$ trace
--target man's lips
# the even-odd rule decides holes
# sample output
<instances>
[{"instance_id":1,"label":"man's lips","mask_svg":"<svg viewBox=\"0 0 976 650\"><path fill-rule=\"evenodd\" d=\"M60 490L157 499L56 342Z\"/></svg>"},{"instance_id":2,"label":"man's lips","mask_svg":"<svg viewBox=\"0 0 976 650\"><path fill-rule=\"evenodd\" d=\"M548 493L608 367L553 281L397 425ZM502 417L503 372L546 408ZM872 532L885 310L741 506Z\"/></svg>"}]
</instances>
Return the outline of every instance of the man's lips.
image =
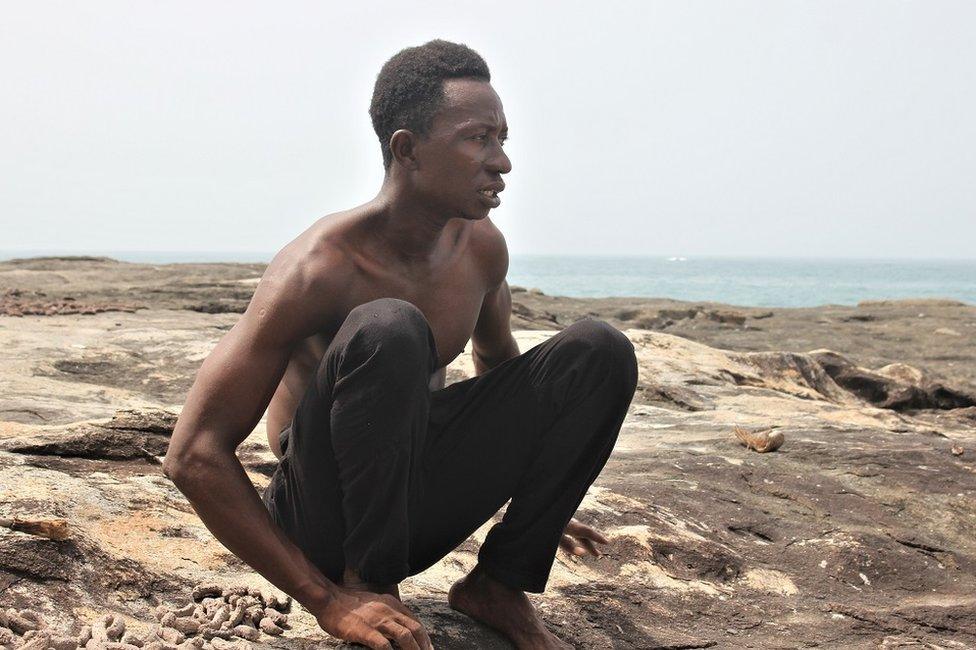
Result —
<instances>
[{"instance_id":1,"label":"man's lips","mask_svg":"<svg viewBox=\"0 0 976 650\"><path fill-rule=\"evenodd\" d=\"M503 192L506 186L503 181L498 181L486 185L482 187L479 191L491 191L495 193Z\"/></svg>"},{"instance_id":2,"label":"man's lips","mask_svg":"<svg viewBox=\"0 0 976 650\"><path fill-rule=\"evenodd\" d=\"M497 195L505 189L505 183L500 181L485 186L478 190L478 193L487 204L492 207L496 207L500 204L500 200Z\"/></svg>"}]
</instances>

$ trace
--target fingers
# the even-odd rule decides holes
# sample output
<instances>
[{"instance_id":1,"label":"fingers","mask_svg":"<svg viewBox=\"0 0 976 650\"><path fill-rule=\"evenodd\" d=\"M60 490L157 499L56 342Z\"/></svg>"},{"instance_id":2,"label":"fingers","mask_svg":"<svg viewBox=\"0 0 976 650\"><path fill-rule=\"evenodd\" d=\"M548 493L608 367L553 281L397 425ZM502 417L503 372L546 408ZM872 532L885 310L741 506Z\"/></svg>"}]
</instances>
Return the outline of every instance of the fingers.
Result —
<instances>
[{"instance_id":1,"label":"fingers","mask_svg":"<svg viewBox=\"0 0 976 650\"><path fill-rule=\"evenodd\" d=\"M591 539L583 538L581 541L587 552L595 557L601 557L602 554Z\"/></svg>"},{"instance_id":2,"label":"fingers","mask_svg":"<svg viewBox=\"0 0 976 650\"><path fill-rule=\"evenodd\" d=\"M604 534L597 530L576 520L571 520L567 526L566 531L575 537L589 539L604 544L609 544L609 540Z\"/></svg>"},{"instance_id":3,"label":"fingers","mask_svg":"<svg viewBox=\"0 0 976 650\"><path fill-rule=\"evenodd\" d=\"M568 535L564 535L560 541L559 546L566 552L575 556L581 556L585 555L589 552L588 549L581 545L581 543L574 538Z\"/></svg>"},{"instance_id":4,"label":"fingers","mask_svg":"<svg viewBox=\"0 0 976 650\"><path fill-rule=\"evenodd\" d=\"M589 538L601 544L609 544L610 540L601 532L595 529L591 528L589 530L590 533Z\"/></svg>"},{"instance_id":5,"label":"fingers","mask_svg":"<svg viewBox=\"0 0 976 650\"><path fill-rule=\"evenodd\" d=\"M400 650L421 650L421 647L409 629L396 620L389 620L382 623L377 628L387 636L395 640Z\"/></svg>"},{"instance_id":6,"label":"fingers","mask_svg":"<svg viewBox=\"0 0 976 650\"><path fill-rule=\"evenodd\" d=\"M572 537L568 535L564 535L560 541L560 547L566 552L576 556L583 556L588 554L597 557L602 557L602 553L597 547L594 540L585 536ZM605 539L601 534L601 538Z\"/></svg>"},{"instance_id":7,"label":"fingers","mask_svg":"<svg viewBox=\"0 0 976 650\"><path fill-rule=\"evenodd\" d=\"M392 646L384 635L375 630L363 629L354 636L350 636L348 640L364 645L372 650L393 650Z\"/></svg>"},{"instance_id":8,"label":"fingers","mask_svg":"<svg viewBox=\"0 0 976 650\"><path fill-rule=\"evenodd\" d=\"M421 650L433 650L432 642L423 626L414 619L404 616L398 622L409 630L417 644Z\"/></svg>"},{"instance_id":9,"label":"fingers","mask_svg":"<svg viewBox=\"0 0 976 650\"><path fill-rule=\"evenodd\" d=\"M415 618L413 613L397 598L391 596L383 599L386 604L403 615L397 618L397 622L410 631L419 647L423 650L432 650L433 646L428 634L422 624Z\"/></svg>"}]
</instances>

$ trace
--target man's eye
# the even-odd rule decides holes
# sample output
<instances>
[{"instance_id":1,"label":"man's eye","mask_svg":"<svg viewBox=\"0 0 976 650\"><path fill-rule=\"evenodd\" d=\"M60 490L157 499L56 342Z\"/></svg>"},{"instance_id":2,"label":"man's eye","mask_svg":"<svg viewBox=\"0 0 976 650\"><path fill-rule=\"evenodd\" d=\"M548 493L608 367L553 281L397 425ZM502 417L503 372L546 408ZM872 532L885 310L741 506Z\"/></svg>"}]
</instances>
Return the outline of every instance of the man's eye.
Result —
<instances>
[{"instance_id":1,"label":"man's eye","mask_svg":"<svg viewBox=\"0 0 976 650\"><path fill-rule=\"evenodd\" d=\"M508 136L504 136L499 139L500 144L503 146L507 143L508 139Z\"/></svg>"}]
</instances>

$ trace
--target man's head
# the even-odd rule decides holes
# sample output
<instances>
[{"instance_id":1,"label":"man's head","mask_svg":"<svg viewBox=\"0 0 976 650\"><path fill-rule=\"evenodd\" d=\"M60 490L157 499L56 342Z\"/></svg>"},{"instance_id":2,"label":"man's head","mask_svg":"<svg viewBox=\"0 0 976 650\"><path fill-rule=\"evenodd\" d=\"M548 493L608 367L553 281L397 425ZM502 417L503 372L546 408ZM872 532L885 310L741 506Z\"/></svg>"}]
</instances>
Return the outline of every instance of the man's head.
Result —
<instances>
[{"instance_id":1,"label":"man's head","mask_svg":"<svg viewBox=\"0 0 976 650\"><path fill-rule=\"evenodd\" d=\"M436 39L421 46L404 49L389 60L378 75L370 108L370 115L382 148L385 169L397 166L410 173L410 184L427 200L448 211L470 218L480 218L499 203L497 197L484 195L504 188L500 176L512 167L501 147L508 133L500 100L490 84L490 72L482 57L466 46Z\"/></svg>"},{"instance_id":2,"label":"man's head","mask_svg":"<svg viewBox=\"0 0 976 650\"><path fill-rule=\"evenodd\" d=\"M469 79L490 82L490 72L483 58L467 46L442 40L433 40L424 45L403 49L384 64L376 80L369 112L374 128L382 147L384 165L388 170L392 162L390 139L398 129L407 129L418 135L425 135L444 99L443 82L452 79Z\"/></svg>"}]
</instances>

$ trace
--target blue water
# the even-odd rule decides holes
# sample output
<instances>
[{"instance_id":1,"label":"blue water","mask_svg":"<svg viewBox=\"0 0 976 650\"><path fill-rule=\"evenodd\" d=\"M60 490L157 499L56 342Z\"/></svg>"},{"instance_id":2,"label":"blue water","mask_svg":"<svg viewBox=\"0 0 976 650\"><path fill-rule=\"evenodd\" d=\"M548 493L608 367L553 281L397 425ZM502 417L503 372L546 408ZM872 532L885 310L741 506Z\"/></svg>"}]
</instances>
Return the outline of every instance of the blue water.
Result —
<instances>
[{"instance_id":1,"label":"blue water","mask_svg":"<svg viewBox=\"0 0 976 650\"><path fill-rule=\"evenodd\" d=\"M751 306L814 306L826 304L854 305L861 300L934 297L954 299L976 304L976 260L946 261L905 260L858 260L695 258L681 260L659 256L596 256L522 255L512 254L508 278L510 284L540 289L547 294L584 297L615 296L661 297L697 301L712 301ZM267 262L273 255L265 252L139 252L100 251L83 254L104 255L125 261L160 263L183 262ZM59 253L55 251L0 251L0 259Z\"/></svg>"}]
</instances>

